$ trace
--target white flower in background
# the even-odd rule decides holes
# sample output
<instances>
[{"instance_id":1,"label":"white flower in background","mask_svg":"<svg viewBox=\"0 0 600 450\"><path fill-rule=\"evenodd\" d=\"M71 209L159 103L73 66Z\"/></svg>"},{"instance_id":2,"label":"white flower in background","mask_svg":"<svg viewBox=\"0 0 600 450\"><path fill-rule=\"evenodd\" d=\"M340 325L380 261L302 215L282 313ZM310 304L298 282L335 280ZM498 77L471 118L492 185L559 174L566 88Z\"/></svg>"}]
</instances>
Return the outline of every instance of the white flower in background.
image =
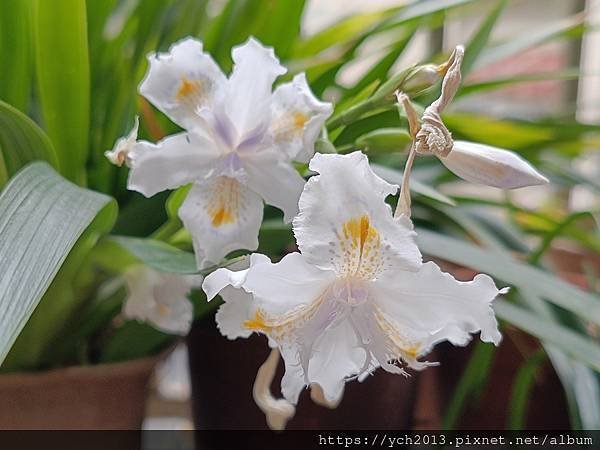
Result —
<instances>
[{"instance_id":1,"label":"white flower in background","mask_svg":"<svg viewBox=\"0 0 600 450\"><path fill-rule=\"evenodd\" d=\"M136 116L133 128L127 136L117 140L112 150L104 153L106 157L111 163L120 167L125 163L128 166L130 166L130 156L136 146L139 127L139 117Z\"/></svg>"},{"instance_id":2,"label":"white flower in background","mask_svg":"<svg viewBox=\"0 0 600 450\"><path fill-rule=\"evenodd\" d=\"M230 252L237 249L257 249L258 233L263 213L263 201L282 210L286 221L290 221L297 213L297 202L305 182L293 166L292 161L307 162L314 152L314 143L325 120L332 112L331 104L318 101L309 89L304 74L296 75L292 81L272 89L275 79L286 72L270 48L265 47L253 38L232 50L234 68L228 79L209 55L203 52L202 42L189 38L174 44L168 53L149 56L150 69L140 88L140 93L186 131L166 138L156 144L140 141L135 147L135 157L131 159L128 187L150 197L160 191L194 183L178 215L192 236L199 268L204 268L219 261Z\"/></svg>"},{"instance_id":3,"label":"white flower in background","mask_svg":"<svg viewBox=\"0 0 600 450\"><path fill-rule=\"evenodd\" d=\"M209 299L220 293L225 302L217 318L221 331L230 338L247 337L250 330L266 334L270 341L278 345L287 367L281 386L284 397L294 404L305 385L317 384L322 388L325 401L334 404L342 395L345 381L352 377L363 377L379 366L391 373L406 374L403 364L418 370L429 364L418 360L438 342L447 340L456 345L465 345L470 339L470 334L480 331L482 341L498 343L501 338L490 302L500 293L489 276L479 275L469 282L459 282L432 262L423 264L411 223L404 214L395 220L385 198L397 191L397 186L390 185L372 172L364 154L357 152L347 155L317 155L310 161L310 169L319 173L308 181L300 199L300 213L292 222L300 253L287 254L279 263L272 264L265 256L254 255L249 269L237 272L221 268L205 278L203 287Z\"/></svg>"},{"instance_id":4,"label":"white flower in background","mask_svg":"<svg viewBox=\"0 0 600 450\"><path fill-rule=\"evenodd\" d=\"M201 285L202 277L195 275L181 275L157 271L143 265L138 265L127 270L124 275L128 293L123 310L125 316L131 319L135 319L149 323L161 331L171 334L186 335L189 331L193 318L193 306L188 297L191 289Z\"/></svg>"},{"instance_id":5,"label":"white flower in background","mask_svg":"<svg viewBox=\"0 0 600 450\"><path fill-rule=\"evenodd\" d=\"M458 176L468 181L504 189L514 189L529 186L539 185L548 183L548 179L541 174L527 162L515 153L510 151L490 146L462 141L454 141L451 134L443 122L440 115L442 111L453 99L460 85L461 79L461 66L464 55L464 50L463 46L457 46L446 64L447 68L443 81L440 97L424 110L421 127L415 135L415 150L419 155L436 155L448 169Z\"/></svg>"}]
</instances>

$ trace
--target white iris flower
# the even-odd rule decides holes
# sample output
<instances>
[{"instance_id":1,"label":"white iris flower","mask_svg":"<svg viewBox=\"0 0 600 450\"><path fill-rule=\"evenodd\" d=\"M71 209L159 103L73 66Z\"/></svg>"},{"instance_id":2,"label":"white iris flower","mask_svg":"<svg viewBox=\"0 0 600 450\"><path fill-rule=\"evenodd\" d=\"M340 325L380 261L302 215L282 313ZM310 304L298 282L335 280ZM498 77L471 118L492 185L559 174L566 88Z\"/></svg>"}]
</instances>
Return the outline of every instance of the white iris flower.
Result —
<instances>
[{"instance_id":1,"label":"white iris flower","mask_svg":"<svg viewBox=\"0 0 600 450\"><path fill-rule=\"evenodd\" d=\"M147 322L159 330L169 334L185 335L189 332L193 318L193 306L188 298L191 288L199 286L202 282L202 277L197 275L180 275L157 271L143 265L137 265L127 270L124 275L128 293L123 310L124 315L129 318Z\"/></svg>"},{"instance_id":2,"label":"white iris flower","mask_svg":"<svg viewBox=\"0 0 600 450\"><path fill-rule=\"evenodd\" d=\"M203 51L202 42L188 38L173 45L168 53L149 55L150 69L140 88L140 93L186 131L168 137L157 143L139 142L130 150L126 161L131 170L127 187L149 197L161 191L194 183L178 213L192 237L198 265L202 269L219 262L231 251L239 249L255 250L258 245L258 231L263 217L263 201L282 210L287 222L296 215L298 199L305 182L294 167L292 161L307 162L314 153L314 144L325 120L332 112L331 104L318 101L309 89L304 74L296 75L291 82L285 83L272 90L274 80L286 72L271 48L265 47L253 38L232 50L234 66L230 76L226 77L211 57Z\"/></svg>"},{"instance_id":3,"label":"white iris flower","mask_svg":"<svg viewBox=\"0 0 600 450\"><path fill-rule=\"evenodd\" d=\"M416 243L412 224L405 214L395 219L384 198L397 192L397 186L389 184L373 173L364 154L356 152L345 156L316 154L310 163L310 169L319 173L307 182L299 202L300 214L292 221L299 252L289 254L275 264L263 255L252 255L249 269L238 271L220 269L205 278L203 285L209 299L220 293L225 301L217 315L220 330L229 338L246 337L253 331L265 334L271 343L277 345L285 361L286 371L282 383L284 398L295 404L301 391L306 385L317 384L322 388L325 401L335 403L342 396L345 382L352 377L364 377L379 366L388 372L407 375L404 366L419 370L431 364L420 360L436 343L447 340L456 345L466 345L472 333L481 332L482 341L498 344L501 338L490 302L506 290L498 290L489 275L478 275L470 282L457 281L432 262L424 263Z\"/></svg>"}]
</instances>

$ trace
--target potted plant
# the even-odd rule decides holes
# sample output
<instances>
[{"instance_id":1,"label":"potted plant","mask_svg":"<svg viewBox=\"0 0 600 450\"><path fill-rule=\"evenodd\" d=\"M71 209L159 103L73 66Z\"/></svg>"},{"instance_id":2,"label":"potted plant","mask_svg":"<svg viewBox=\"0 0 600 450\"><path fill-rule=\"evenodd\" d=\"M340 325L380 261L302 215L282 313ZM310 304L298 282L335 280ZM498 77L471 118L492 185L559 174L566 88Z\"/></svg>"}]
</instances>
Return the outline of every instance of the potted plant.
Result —
<instances>
[{"instance_id":1,"label":"potted plant","mask_svg":"<svg viewBox=\"0 0 600 450\"><path fill-rule=\"evenodd\" d=\"M231 288L254 297L251 281L232 281L245 270L256 274L243 250L257 250L277 267L303 255L309 245L297 237L310 225L298 218L293 227L301 253L297 253L290 223L300 207L315 223L322 214L303 206L306 177L313 190L330 178L318 164L363 165L368 153L370 165L355 181L380 180L364 187L402 185L395 220L381 197L366 203L380 206L378 220L393 220L398 234L409 236L414 222L419 250L429 259L456 264L450 271L459 281L465 267L490 274L500 286L512 286L511 294L493 304L507 340L535 342L512 390L513 426L522 425L528 390L546 354L564 387L572 427L592 427L594 418L576 385L581 379L597 384L598 347L586 325L598 323L597 298L559 279L543 266L545 251L565 227L550 230L532 252L524 234L535 232L531 218L558 220L504 201L446 196L437 186L455 174L469 181L510 189L545 181L529 163L494 142L496 122L481 117L479 134L467 125L472 118L445 110L453 97L495 86L493 82L458 92L461 70L464 78L484 49L505 2L496 3L463 51L432 58L438 63L394 68L416 29L439 27L446 12L469 2L431 1L426 9L417 3L345 19L328 30L307 38L298 35L304 2L264 2L260 15L252 2L230 2L216 18L210 18L201 2L178 0L160 6L140 1L131 12L99 2L64 1L59 5L37 0L20 2L11 36L24 63L12 65L2 76L11 82L0 94L0 156L0 250L0 317L1 396L10 399L4 406L24 412L20 423L0 408L0 426L15 428L137 428L141 425L144 392L154 363L196 321L189 337L196 428L410 428L440 423L422 415L428 385L442 393L447 384L429 370L407 379L374 369L380 364L391 372L403 371L382 356L346 375L360 375L364 383L350 383L334 396L324 380L306 370L308 389L291 394L277 362L281 351L288 371L293 365L277 321L268 322L259 310L244 318L239 330L223 321L235 298L223 290L221 304L210 284L225 273ZM445 427L454 426L491 362L491 344L475 350L452 395L445 393ZM513 134L516 152L524 152L530 144L542 149L567 138L583 145L588 129L544 123L524 124L505 120ZM360 45L379 35L392 40L378 64L350 87L338 86L335 75L358 56ZM469 332L482 330L482 339L498 343L500 335L489 318L488 304L501 290L487 286L484 321L467 310L449 316L455 333L442 336L464 346ZM362 255L379 233L365 214L340 224ZM400 340L391 359L421 370L428 346L410 346L379 318L388 339ZM472 209L472 205L503 211L501 222ZM544 130L542 141L523 137L531 127ZM435 354L443 364L454 351L440 346ZM277 17L286 31L269 26L266 17ZM339 195L340 205L354 205L357 197ZM565 175L544 162L554 181ZM368 402L374 414L356 414ZM28 77L36 79L34 103ZM572 234L586 243L586 229ZM415 255L413 270L425 270ZM312 172L306 166L317 151ZM317 205L331 197L321 193ZM271 301L256 294L254 301Z\"/></svg>"}]
</instances>

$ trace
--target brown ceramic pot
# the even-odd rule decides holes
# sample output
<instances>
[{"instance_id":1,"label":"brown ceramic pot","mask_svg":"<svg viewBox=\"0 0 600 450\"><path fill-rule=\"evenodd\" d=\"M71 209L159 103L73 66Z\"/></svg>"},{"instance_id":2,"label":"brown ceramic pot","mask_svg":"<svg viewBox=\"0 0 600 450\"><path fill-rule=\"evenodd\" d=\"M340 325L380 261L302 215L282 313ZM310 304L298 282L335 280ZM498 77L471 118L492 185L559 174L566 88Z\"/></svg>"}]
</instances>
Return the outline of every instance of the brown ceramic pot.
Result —
<instances>
[{"instance_id":1,"label":"brown ceramic pot","mask_svg":"<svg viewBox=\"0 0 600 450\"><path fill-rule=\"evenodd\" d=\"M252 396L252 387L258 369L268 356L269 350L264 337L256 335L249 338L230 341L223 337L216 328L213 315L195 323L188 340L192 383L193 411L195 426L197 430L218 429L266 429L265 417L254 403ZM301 395L295 416L288 424L287 429L325 430L330 429L411 429L414 424L415 400L420 379L418 374L408 378L379 371L363 383L353 382L347 384L343 400L337 409L331 410L313 403L307 390ZM284 370L280 362L279 372L275 378L272 388L274 395L279 396L279 385ZM431 424L424 409L419 420L424 424Z\"/></svg>"},{"instance_id":2,"label":"brown ceramic pot","mask_svg":"<svg viewBox=\"0 0 600 450\"><path fill-rule=\"evenodd\" d=\"M129 362L66 368L37 373L20 373L0 375L0 429L30 429L48 430L55 429L84 430L139 430L142 424L148 383L158 358L152 357Z\"/></svg>"}]
</instances>

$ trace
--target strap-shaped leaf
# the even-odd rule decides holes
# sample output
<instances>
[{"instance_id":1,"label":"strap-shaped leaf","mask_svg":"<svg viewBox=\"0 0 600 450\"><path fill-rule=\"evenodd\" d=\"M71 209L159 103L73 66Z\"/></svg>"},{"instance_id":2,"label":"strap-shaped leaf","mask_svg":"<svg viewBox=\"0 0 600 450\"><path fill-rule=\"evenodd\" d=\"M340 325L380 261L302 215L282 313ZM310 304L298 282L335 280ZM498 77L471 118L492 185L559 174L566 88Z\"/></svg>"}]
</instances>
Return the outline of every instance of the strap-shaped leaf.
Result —
<instances>
[{"instance_id":1,"label":"strap-shaped leaf","mask_svg":"<svg viewBox=\"0 0 600 450\"><path fill-rule=\"evenodd\" d=\"M102 231L109 230L116 217L116 203L110 197L78 187L61 177L46 163L36 162L29 165L15 176L0 196L0 365L4 360L8 351L23 328L77 240L92 222Z\"/></svg>"},{"instance_id":2,"label":"strap-shaped leaf","mask_svg":"<svg viewBox=\"0 0 600 450\"><path fill-rule=\"evenodd\" d=\"M0 166L4 166L6 179L14 175L25 165L36 160L44 160L56 167L57 163L56 154L48 137L31 119L7 103L0 101ZM0 189L4 184L2 171L0 168Z\"/></svg>"},{"instance_id":3,"label":"strap-shaped leaf","mask_svg":"<svg viewBox=\"0 0 600 450\"><path fill-rule=\"evenodd\" d=\"M40 108L42 112L44 126L55 147L59 159L61 173L71 180L83 185L85 178L84 166L87 158L90 105L90 83L86 11L86 2L81 0L62 0L58 2L36 0L31 2L32 10L35 60Z\"/></svg>"}]
</instances>

